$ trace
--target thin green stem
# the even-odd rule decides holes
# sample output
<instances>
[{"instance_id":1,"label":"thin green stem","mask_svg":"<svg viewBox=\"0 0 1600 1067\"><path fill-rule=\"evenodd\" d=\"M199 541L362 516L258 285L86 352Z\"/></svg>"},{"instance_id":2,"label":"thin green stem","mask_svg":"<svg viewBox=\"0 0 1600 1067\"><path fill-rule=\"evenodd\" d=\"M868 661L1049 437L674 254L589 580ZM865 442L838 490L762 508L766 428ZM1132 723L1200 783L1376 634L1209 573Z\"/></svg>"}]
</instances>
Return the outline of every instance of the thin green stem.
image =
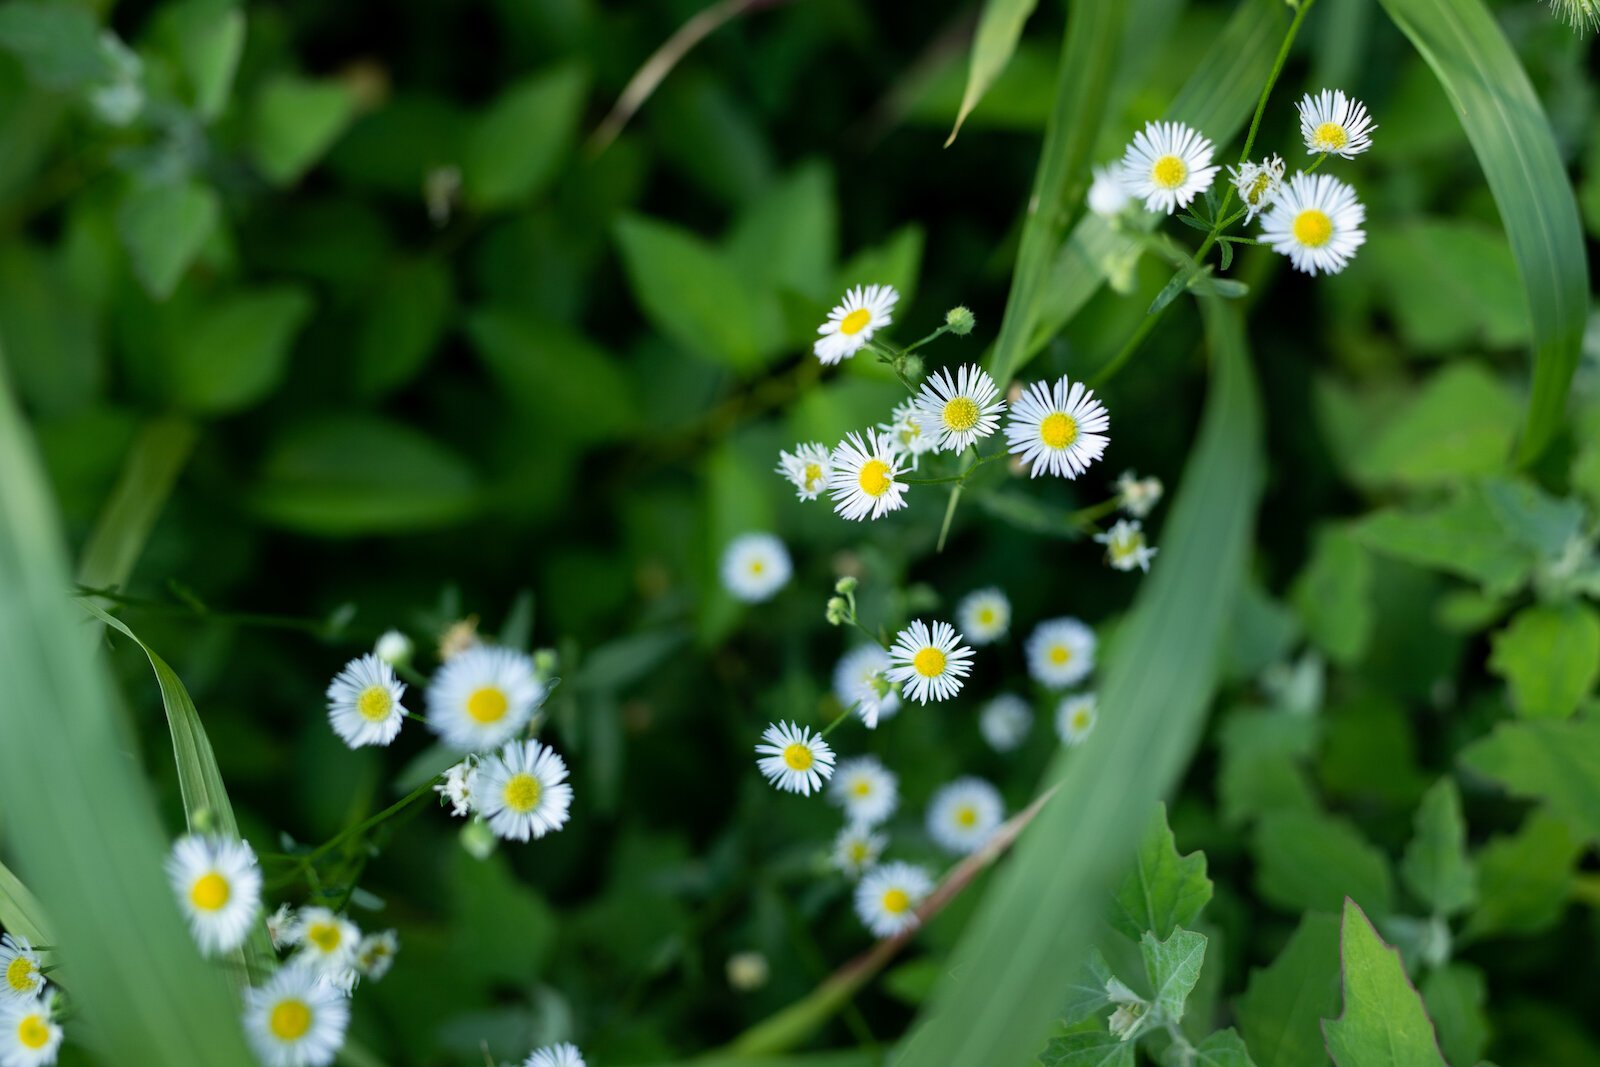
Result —
<instances>
[{"instance_id":1,"label":"thin green stem","mask_svg":"<svg viewBox=\"0 0 1600 1067\"><path fill-rule=\"evenodd\" d=\"M902 350L902 354L908 354L927 344L950 331L950 327L947 325L940 327L928 335Z\"/></svg>"},{"instance_id":2,"label":"thin green stem","mask_svg":"<svg viewBox=\"0 0 1600 1067\"><path fill-rule=\"evenodd\" d=\"M951 491L936 545L936 552L941 554L944 549L953 520L964 486L965 478L965 473Z\"/></svg>"},{"instance_id":3,"label":"thin green stem","mask_svg":"<svg viewBox=\"0 0 1600 1067\"><path fill-rule=\"evenodd\" d=\"M405 797L360 823L341 832L300 858L308 866L317 859L353 836L362 835L407 808L418 800L432 792L435 785L444 779L444 775L435 775Z\"/></svg>"},{"instance_id":4,"label":"thin green stem","mask_svg":"<svg viewBox=\"0 0 1600 1067\"><path fill-rule=\"evenodd\" d=\"M854 705L833 719L818 735L818 740L823 740L847 719L851 717L854 712Z\"/></svg>"}]
</instances>

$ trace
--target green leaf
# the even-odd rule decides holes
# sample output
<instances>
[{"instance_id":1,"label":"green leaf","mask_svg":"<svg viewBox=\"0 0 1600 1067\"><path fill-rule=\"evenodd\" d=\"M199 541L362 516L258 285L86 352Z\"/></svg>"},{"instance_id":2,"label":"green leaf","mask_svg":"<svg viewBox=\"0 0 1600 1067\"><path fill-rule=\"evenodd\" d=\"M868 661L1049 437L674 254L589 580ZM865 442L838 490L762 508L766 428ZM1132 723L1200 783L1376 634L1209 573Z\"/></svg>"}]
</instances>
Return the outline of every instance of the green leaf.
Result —
<instances>
[{"instance_id":1,"label":"green leaf","mask_svg":"<svg viewBox=\"0 0 1600 1067\"><path fill-rule=\"evenodd\" d=\"M120 727L108 674L83 637L81 611L62 593L70 587L61 533L33 444L26 435L5 374L0 372L0 559L0 677L6 678L7 696L0 706L0 809L28 816L7 820L7 848L17 873L50 909L51 943L68 947L73 1004L101 1048L115 1048L117 1062L131 1067L199 1063L214 1067L245 1067L256 1062L246 1047L226 976L203 962L184 926L161 867L170 843L147 782L128 754L132 746Z\"/></svg>"},{"instance_id":2,"label":"green leaf","mask_svg":"<svg viewBox=\"0 0 1600 1067\"><path fill-rule=\"evenodd\" d=\"M450 274L439 262L433 259L400 260L388 269L368 298L368 307L352 354L355 385L361 395L371 397L384 395L410 382L421 371L438 346L449 319L453 298Z\"/></svg>"},{"instance_id":3,"label":"green leaf","mask_svg":"<svg viewBox=\"0 0 1600 1067\"><path fill-rule=\"evenodd\" d=\"M248 500L253 510L269 522L308 533L330 536L351 536L397 532L448 525L468 518L481 503L475 473L460 457L405 425L365 416L334 416L292 426L270 446Z\"/></svg>"},{"instance_id":4,"label":"green leaf","mask_svg":"<svg viewBox=\"0 0 1600 1067\"><path fill-rule=\"evenodd\" d=\"M901 296L900 308L909 307L917 287L925 241L924 230L919 226L912 224L900 228L878 245L859 251L838 271L833 288L840 295L856 285L887 284L894 286Z\"/></svg>"},{"instance_id":5,"label":"green leaf","mask_svg":"<svg viewBox=\"0 0 1600 1067\"><path fill-rule=\"evenodd\" d=\"M1471 907L1477 899L1476 872L1466 850L1466 826L1462 815L1460 796L1452 779L1443 777L1425 795L1415 817L1415 832L1402 858L1401 874L1406 886L1437 915L1450 916Z\"/></svg>"},{"instance_id":6,"label":"green leaf","mask_svg":"<svg viewBox=\"0 0 1600 1067\"><path fill-rule=\"evenodd\" d=\"M122 472L83 549L76 577L81 586L98 589L125 586L174 485L189 457L198 436L194 424L177 417L157 418L143 427L128 453Z\"/></svg>"},{"instance_id":7,"label":"green leaf","mask_svg":"<svg viewBox=\"0 0 1600 1067\"><path fill-rule=\"evenodd\" d=\"M1468 919L1466 935L1472 937L1503 933L1528 935L1549 928L1561 916L1569 900L1573 867L1585 847L1564 821L1547 811L1534 811L1515 834L1494 838L1476 856L1479 873L1479 903Z\"/></svg>"},{"instance_id":8,"label":"green leaf","mask_svg":"<svg viewBox=\"0 0 1600 1067\"><path fill-rule=\"evenodd\" d=\"M180 64L193 92L196 108L203 118L212 119L218 117L226 107L246 37L246 13L230 0L186 0L176 6L173 12Z\"/></svg>"},{"instance_id":9,"label":"green leaf","mask_svg":"<svg viewBox=\"0 0 1600 1067\"><path fill-rule=\"evenodd\" d=\"M1507 627L1493 635L1489 667L1508 682L1513 710L1527 718L1570 718L1600 676L1600 618L1592 608L1573 602L1557 605L1534 605L1518 612Z\"/></svg>"},{"instance_id":10,"label":"green leaf","mask_svg":"<svg viewBox=\"0 0 1600 1067\"><path fill-rule=\"evenodd\" d=\"M1243 1040L1232 1028L1212 1033L1195 1048L1196 1056L1194 1063L1203 1067L1256 1067Z\"/></svg>"},{"instance_id":11,"label":"green leaf","mask_svg":"<svg viewBox=\"0 0 1600 1067\"><path fill-rule=\"evenodd\" d=\"M1558 557L1582 530L1584 511L1581 501L1572 498L1556 499L1526 479L1486 479L1482 484L1486 500L1505 532L1520 544L1547 557Z\"/></svg>"},{"instance_id":12,"label":"green leaf","mask_svg":"<svg viewBox=\"0 0 1600 1067\"><path fill-rule=\"evenodd\" d=\"M1112 925L1131 938L1138 939L1148 930L1159 939L1167 938L1175 928L1192 922L1212 897L1212 883L1206 875L1206 856L1198 852L1183 857L1178 853L1174 836L1168 825L1165 803L1160 804L1144 836L1133 869L1124 880L1115 898Z\"/></svg>"},{"instance_id":13,"label":"green leaf","mask_svg":"<svg viewBox=\"0 0 1600 1067\"><path fill-rule=\"evenodd\" d=\"M1244 582L1248 547L1261 481L1260 411L1236 306L1204 301L1214 374L1203 422L1164 528L1163 550L1124 621L1102 677L1101 722L1085 746L1060 755L1043 784L1060 783L1059 791L1021 838L1009 863L997 870L927 1011L929 1017L912 1036L896 1067L947 1067L951 1064L1022 1063L1038 1048L1071 976L1060 964L1085 954L1106 892L1131 858L1146 812L1173 785L1193 750L1217 678L1228 618Z\"/></svg>"},{"instance_id":14,"label":"green leaf","mask_svg":"<svg viewBox=\"0 0 1600 1067\"><path fill-rule=\"evenodd\" d=\"M1482 0L1382 0L1385 9L1433 70L1461 120L1496 201L1519 268L1532 319L1534 339L1534 381L1526 427L1518 448L1524 462L1538 456L1563 423L1568 387L1577 364L1588 306L1589 284L1580 218L1566 169L1538 97L1513 50Z\"/></svg>"},{"instance_id":15,"label":"green leaf","mask_svg":"<svg viewBox=\"0 0 1600 1067\"><path fill-rule=\"evenodd\" d=\"M1036 7L1037 0L985 0L973 40L967 82L954 125L945 144L946 149L953 144L965 120L1008 63L1016 49L1024 25Z\"/></svg>"},{"instance_id":16,"label":"green leaf","mask_svg":"<svg viewBox=\"0 0 1600 1067\"><path fill-rule=\"evenodd\" d=\"M1328 1061L1320 1021L1337 1009L1339 1001L1339 918L1325 913L1308 913L1272 964L1251 973L1245 993L1236 1004L1239 1026L1259 1062L1270 1067L1325 1067Z\"/></svg>"},{"instance_id":17,"label":"green leaf","mask_svg":"<svg viewBox=\"0 0 1600 1067\"><path fill-rule=\"evenodd\" d=\"M1114 977L1099 947L1091 947L1080 975L1067 990L1066 1002L1061 1014L1063 1025L1074 1026L1088 1018L1112 1002L1107 987Z\"/></svg>"},{"instance_id":18,"label":"green leaf","mask_svg":"<svg viewBox=\"0 0 1600 1067\"><path fill-rule=\"evenodd\" d=\"M616 234L634 295L655 327L689 352L744 371L757 369L782 351L782 318L775 296L768 290L752 287L751 279L740 273L726 256L679 227L632 215L617 222Z\"/></svg>"},{"instance_id":19,"label":"green leaf","mask_svg":"<svg viewBox=\"0 0 1600 1067\"><path fill-rule=\"evenodd\" d=\"M1372 562L1365 548L1342 527L1331 527L1322 531L1316 539L1311 559L1295 581L1289 596L1310 640L1335 662L1348 665L1358 662L1365 653L1375 620L1372 594L1373 580Z\"/></svg>"},{"instance_id":20,"label":"green leaf","mask_svg":"<svg viewBox=\"0 0 1600 1067\"><path fill-rule=\"evenodd\" d=\"M1435 1024L1440 1046L1446 1057L1456 1067L1467 1067L1479 1063L1489 1043L1490 1029L1486 1012L1487 986L1483 972L1469 963L1451 962L1432 970L1423 981L1421 990L1428 1014Z\"/></svg>"},{"instance_id":21,"label":"green leaf","mask_svg":"<svg viewBox=\"0 0 1600 1067\"><path fill-rule=\"evenodd\" d=\"M1447 502L1424 510L1407 512L1391 508L1375 512L1352 526L1354 537L1371 550L1398 559L1481 582L1489 593L1512 592L1528 579L1536 563L1534 555L1507 535L1479 488L1466 485Z\"/></svg>"},{"instance_id":22,"label":"green leaf","mask_svg":"<svg viewBox=\"0 0 1600 1067\"><path fill-rule=\"evenodd\" d=\"M1207 938L1202 934L1180 928L1174 930L1170 937L1161 942L1147 930L1140 940L1140 951L1153 992L1153 1004L1172 1022L1181 1022L1187 1000L1199 979L1207 947Z\"/></svg>"},{"instance_id":23,"label":"green leaf","mask_svg":"<svg viewBox=\"0 0 1600 1067\"><path fill-rule=\"evenodd\" d=\"M807 164L766 191L745 210L727 240L727 254L739 271L771 286L789 289L819 301L830 301L840 295L831 291L839 225L831 172L821 164ZM865 283L893 281L883 277L873 277Z\"/></svg>"},{"instance_id":24,"label":"green leaf","mask_svg":"<svg viewBox=\"0 0 1600 1067\"><path fill-rule=\"evenodd\" d=\"M1387 858L1347 821L1320 813L1284 812L1263 816L1253 843L1259 892L1269 901L1288 910L1338 911L1346 897L1353 897L1378 914L1387 914L1393 910L1393 886Z\"/></svg>"},{"instance_id":25,"label":"green leaf","mask_svg":"<svg viewBox=\"0 0 1600 1067\"><path fill-rule=\"evenodd\" d=\"M0 47L16 55L24 64L33 80L46 87L64 91L79 88L106 77L111 73L108 61L100 46L100 29L90 8L78 4L35 0L14 0L0 8Z\"/></svg>"},{"instance_id":26,"label":"green leaf","mask_svg":"<svg viewBox=\"0 0 1600 1067\"><path fill-rule=\"evenodd\" d=\"M27 939L33 945L55 944L43 907L32 892L4 864L0 862L0 925L7 930Z\"/></svg>"},{"instance_id":27,"label":"green leaf","mask_svg":"<svg viewBox=\"0 0 1600 1067\"><path fill-rule=\"evenodd\" d=\"M466 198L473 207L482 211L500 210L532 198L552 180L571 149L586 94L587 74L581 66L568 64L543 71L506 90L468 132L462 158L462 176Z\"/></svg>"},{"instance_id":28,"label":"green leaf","mask_svg":"<svg viewBox=\"0 0 1600 1067\"><path fill-rule=\"evenodd\" d=\"M252 146L256 162L267 179L277 185L292 185L326 153L355 117L357 99L348 87L337 81L308 79L293 75L281 75L265 83L255 98Z\"/></svg>"},{"instance_id":29,"label":"green leaf","mask_svg":"<svg viewBox=\"0 0 1600 1067\"><path fill-rule=\"evenodd\" d=\"M1324 1020L1323 1027L1329 1051L1339 1067L1447 1067L1419 995L1407 977L1398 952L1384 943L1355 901L1346 901L1341 938L1344 1010L1338 1019Z\"/></svg>"},{"instance_id":30,"label":"green leaf","mask_svg":"<svg viewBox=\"0 0 1600 1067\"><path fill-rule=\"evenodd\" d=\"M221 201L211 187L194 181L134 187L124 198L118 212L118 229L136 275L153 298L162 300L170 296L215 229L221 216Z\"/></svg>"},{"instance_id":31,"label":"green leaf","mask_svg":"<svg viewBox=\"0 0 1600 1067\"><path fill-rule=\"evenodd\" d=\"M1476 363L1452 364L1434 375L1402 409L1386 418L1372 442L1353 457L1353 476L1365 485L1395 484L1421 486L1450 482L1468 475L1498 473L1506 467L1511 450L1520 403L1506 385Z\"/></svg>"},{"instance_id":32,"label":"green leaf","mask_svg":"<svg viewBox=\"0 0 1600 1067\"><path fill-rule=\"evenodd\" d=\"M1569 721L1539 721L1500 723L1491 735L1467 747L1459 757L1463 765L1501 784L1515 796L1546 801L1554 813L1565 818L1588 840L1600 842L1600 721L1585 719Z\"/></svg>"},{"instance_id":33,"label":"green leaf","mask_svg":"<svg viewBox=\"0 0 1600 1067\"><path fill-rule=\"evenodd\" d=\"M1408 350L1454 355L1463 350L1497 351L1529 343L1529 324L1525 300L1519 286L1516 263L1504 235L1492 225L1464 218L1415 218L1374 230L1361 251L1365 272L1361 282L1370 284L1373 298L1388 312ZM1497 429L1486 436L1497 440L1502 435ZM1507 452L1495 458L1506 461Z\"/></svg>"},{"instance_id":34,"label":"green leaf","mask_svg":"<svg viewBox=\"0 0 1600 1067\"><path fill-rule=\"evenodd\" d=\"M1319 721L1313 717L1277 711L1241 711L1228 716L1221 730L1221 758L1217 785L1222 817L1227 824L1236 825L1258 816L1284 811L1316 812L1318 803L1301 762L1315 751L1319 736Z\"/></svg>"},{"instance_id":35,"label":"green leaf","mask_svg":"<svg viewBox=\"0 0 1600 1067\"><path fill-rule=\"evenodd\" d=\"M1135 1045L1108 1033L1084 1032L1071 1034L1051 1040L1037 1060L1045 1067L1135 1067Z\"/></svg>"},{"instance_id":36,"label":"green leaf","mask_svg":"<svg viewBox=\"0 0 1600 1067\"><path fill-rule=\"evenodd\" d=\"M283 377L293 341L312 311L312 300L302 288L282 286L234 294L204 305L169 350L166 367L170 397L175 406L193 414L214 415L230 413L254 405L273 391Z\"/></svg>"}]
</instances>

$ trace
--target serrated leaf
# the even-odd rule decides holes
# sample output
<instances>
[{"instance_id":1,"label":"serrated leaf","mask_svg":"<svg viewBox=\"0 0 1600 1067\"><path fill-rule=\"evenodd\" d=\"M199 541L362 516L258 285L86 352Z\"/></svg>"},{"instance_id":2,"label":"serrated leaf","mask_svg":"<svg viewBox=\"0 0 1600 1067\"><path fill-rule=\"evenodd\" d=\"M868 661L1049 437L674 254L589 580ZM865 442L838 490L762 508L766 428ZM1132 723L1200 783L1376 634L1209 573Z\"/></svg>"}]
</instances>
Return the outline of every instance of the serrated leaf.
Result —
<instances>
[{"instance_id":1,"label":"serrated leaf","mask_svg":"<svg viewBox=\"0 0 1600 1067\"><path fill-rule=\"evenodd\" d=\"M954 142L965 120L1006 66L1016 49L1024 25L1036 6L1038 0L986 0L974 35L967 82L954 124L945 144L947 148Z\"/></svg>"},{"instance_id":2,"label":"serrated leaf","mask_svg":"<svg viewBox=\"0 0 1600 1067\"><path fill-rule=\"evenodd\" d=\"M1488 1045L1490 1029L1486 1012L1487 986L1483 972L1473 965L1460 962L1451 962L1431 970L1423 981L1421 989L1427 1011L1436 1028L1440 1047L1449 1061L1456 1067L1469 1067L1479 1062Z\"/></svg>"},{"instance_id":3,"label":"serrated leaf","mask_svg":"<svg viewBox=\"0 0 1600 1067\"><path fill-rule=\"evenodd\" d=\"M1471 907L1477 898L1476 872L1466 850L1466 827L1462 814L1460 797L1453 780L1444 777L1425 794L1415 816L1415 831L1402 859L1401 873L1407 887L1437 915L1450 916Z\"/></svg>"},{"instance_id":4,"label":"serrated leaf","mask_svg":"<svg viewBox=\"0 0 1600 1067\"><path fill-rule=\"evenodd\" d=\"M1279 712L1241 711L1228 716L1221 731L1221 756L1217 786L1223 821L1233 826L1258 816L1285 811L1316 812L1318 803L1301 762L1316 749L1321 725L1316 718Z\"/></svg>"},{"instance_id":5,"label":"serrated leaf","mask_svg":"<svg viewBox=\"0 0 1600 1067\"><path fill-rule=\"evenodd\" d=\"M1508 536L1477 487L1467 486L1458 491L1450 501L1424 510L1406 511L1391 508L1374 512L1351 527L1353 535L1370 550L1408 562L1478 581L1491 593L1511 592L1527 581L1537 561L1534 554Z\"/></svg>"},{"instance_id":6,"label":"serrated leaf","mask_svg":"<svg viewBox=\"0 0 1600 1067\"><path fill-rule=\"evenodd\" d=\"M1516 796L1546 801L1551 811L1569 820L1588 841L1600 840L1600 721L1585 719L1568 721L1536 721L1501 723L1490 736L1467 747L1459 757L1463 765L1497 782Z\"/></svg>"},{"instance_id":7,"label":"serrated leaf","mask_svg":"<svg viewBox=\"0 0 1600 1067\"><path fill-rule=\"evenodd\" d=\"M1140 941L1141 954L1153 992L1153 1004L1173 1023L1181 1021L1189 995L1199 980L1207 947L1205 935L1179 927L1165 940L1159 941L1147 930Z\"/></svg>"},{"instance_id":8,"label":"serrated leaf","mask_svg":"<svg viewBox=\"0 0 1600 1067\"><path fill-rule=\"evenodd\" d=\"M1256 1067L1243 1040L1233 1029L1229 1028L1212 1034L1196 1046L1194 1063L1203 1067Z\"/></svg>"},{"instance_id":9,"label":"serrated leaf","mask_svg":"<svg viewBox=\"0 0 1600 1067\"><path fill-rule=\"evenodd\" d=\"M129 190L118 211L118 230L136 275L152 297L160 301L171 294L214 230L221 215L220 199L210 187L194 181L143 186Z\"/></svg>"},{"instance_id":10,"label":"serrated leaf","mask_svg":"<svg viewBox=\"0 0 1600 1067\"><path fill-rule=\"evenodd\" d=\"M1168 824L1165 803L1158 808L1143 838L1134 865L1115 896L1111 921L1113 926L1130 938L1139 939L1145 931L1152 932L1159 940L1168 937L1176 927L1190 924L1212 897L1212 884L1206 873L1206 857L1200 851L1183 857L1178 853L1174 836Z\"/></svg>"},{"instance_id":11,"label":"serrated leaf","mask_svg":"<svg viewBox=\"0 0 1600 1067\"><path fill-rule=\"evenodd\" d=\"M1320 813L1283 812L1265 815L1260 823L1252 846L1257 863L1257 885L1263 897L1288 910L1338 911L1346 897L1353 897L1380 915L1393 911L1393 886L1387 858L1347 821Z\"/></svg>"},{"instance_id":12,"label":"serrated leaf","mask_svg":"<svg viewBox=\"0 0 1600 1067\"><path fill-rule=\"evenodd\" d=\"M1081 974L1068 989L1066 1002L1062 1012L1062 1022L1068 1026L1076 1025L1112 1002L1108 992L1108 985L1113 979L1113 975L1100 949L1096 947L1090 949Z\"/></svg>"},{"instance_id":13,"label":"serrated leaf","mask_svg":"<svg viewBox=\"0 0 1600 1067\"><path fill-rule=\"evenodd\" d=\"M1500 933L1531 934L1546 929L1558 919L1568 903L1573 868L1584 847L1564 821L1541 809L1530 815L1516 833L1491 839L1475 856L1479 872L1479 902L1468 918L1466 934L1473 937Z\"/></svg>"},{"instance_id":14,"label":"serrated leaf","mask_svg":"<svg viewBox=\"0 0 1600 1067\"><path fill-rule=\"evenodd\" d=\"M1260 1063L1274 1067L1325 1067L1327 1060L1320 1020L1336 1011L1339 1001L1339 919L1331 914L1307 913L1284 948L1270 966L1252 971L1245 993L1236 1004L1241 1031Z\"/></svg>"},{"instance_id":15,"label":"serrated leaf","mask_svg":"<svg viewBox=\"0 0 1600 1067\"><path fill-rule=\"evenodd\" d=\"M1354 477L1368 485L1398 484L1418 486L1445 483L1470 475L1495 473L1507 467L1520 407L1518 399L1506 385L1484 368L1472 363L1451 364L1433 376L1399 411L1386 418L1372 439L1353 456Z\"/></svg>"},{"instance_id":16,"label":"serrated leaf","mask_svg":"<svg viewBox=\"0 0 1600 1067\"><path fill-rule=\"evenodd\" d=\"M1322 1024L1329 1051L1338 1067L1448 1067L1439 1050L1433 1027L1417 992L1408 979L1398 952L1385 944L1355 901L1346 901L1341 937L1343 1014Z\"/></svg>"},{"instance_id":17,"label":"serrated leaf","mask_svg":"<svg viewBox=\"0 0 1600 1067\"><path fill-rule=\"evenodd\" d=\"M1086 1032L1071 1034L1052 1040L1038 1058L1044 1067L1134 1067L1134 1043L1125 1041L1108 1033Z\"/></svg>"},{"instance_id":18,"label":"serrated leaf","mask_svg":"<svg viewBox=\"0 0 1600 1067\"><path fill-rule=\"evenodd\" d=\"M1556 605L1534 605L1518 612L1506 628L1493 635L1489 668L1508 682L1512 708L1524 718L1570 718L1600 677L1600 615L1586 605L1570 602Z\"/></svg>"}]
</instances>

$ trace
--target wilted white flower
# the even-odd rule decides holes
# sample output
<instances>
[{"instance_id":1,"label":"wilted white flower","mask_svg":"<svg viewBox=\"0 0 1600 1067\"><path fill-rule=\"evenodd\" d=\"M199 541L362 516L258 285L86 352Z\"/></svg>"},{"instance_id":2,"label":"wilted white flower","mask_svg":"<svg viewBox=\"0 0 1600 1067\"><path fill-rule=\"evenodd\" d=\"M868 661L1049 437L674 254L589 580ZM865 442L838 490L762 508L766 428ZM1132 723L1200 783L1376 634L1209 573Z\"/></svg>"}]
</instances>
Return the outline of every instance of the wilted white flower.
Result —
<instances>
[{"instance_id":1,"label":"wilted white flower","mask_svg":"<svg viewBox=\"0 0 1600 1067\"><path fill-rule=\"evenodd\" d=\"M1282 183L1286 165L1280 156L1274 155L1259 163L1248 161L1235 168L1229 167L1230 179L1247 208L1246 223L1250 222L1271 203Z\"/></svg>"},{"instance_id":2,"label":"wilted white flower","mask_svg":"<svg viewBox=\"0 0 1600 1067\"><path fill-rule=\"evenodd\" d=\"M1142 519L1148 516L1161 499L1164 491L1163 483L1153 476L1141 479L1131 470L1122 473L1117 480L1116 485L1120 507L1132 517Z\"/></svg>"},{"instance_id":3,"label":"wilted white flower","mask_svg":"<svg viewBox=\"0 0 1600 1067\"><path fill-rule=\"evenodd\" d=\"M821 443L810 442L797 445L794 452L781 451L777 471L795 486L798 497L803 501L815 500L826 488L831 466L829 450Z\"/></svg>"},{"instance_id":4,"label":"wilted white flower","mask_svg":"<svg viewBox=\"0 0 1600 1067\"><path fill-rule=\"evenodd\" d=\"M444 781L434 786L434 791L450 801L452 816L465 817L472 813L474 792L476 784L478 760L477 756L468 756L450 768L446 773Z\"/></svg>"},{"instance_id":5,"label":"wilted white flower","mask_svg":"<svg viewBox=\"0 0 1600 1067\"><path fill-rule=\"evenodd\" d=\"M373 981L381 980L391 968L399 948L398 935L393 929L365 935L358 944L355 957L355 967L364 976Z\"/></svg>"},{"instance_id":6,"label":"wilted white flower","mask_svg":"<svg viewBox=\"0 0 1600 1067\"><path fill-rule=\"evenodd\" d=\"M1113 568L1122 571L1142 570L1147 572L1151 561L1159 550L1148 545L1139 520L1118 520L1108 531L1094 536L1095 541L1106 546L1106 560Z\"/></svg>"}]
</instances>

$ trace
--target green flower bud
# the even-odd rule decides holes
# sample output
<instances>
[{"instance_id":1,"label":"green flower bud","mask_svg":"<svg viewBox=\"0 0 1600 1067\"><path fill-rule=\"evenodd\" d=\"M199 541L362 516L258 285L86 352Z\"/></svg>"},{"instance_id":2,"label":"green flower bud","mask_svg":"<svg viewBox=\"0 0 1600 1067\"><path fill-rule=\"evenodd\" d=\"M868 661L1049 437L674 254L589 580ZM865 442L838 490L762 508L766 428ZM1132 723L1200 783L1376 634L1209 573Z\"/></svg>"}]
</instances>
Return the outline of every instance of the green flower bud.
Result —
<instances>
[{"instance_id":1,"label":"green flower bud","mask_svg":"<svg viewBox=\"0 0 1600 1067\"><path fill-rule=\"evenodd\" d=\"M975 326L975 317L972 311L963 305L951 309L947 312L945 322L950 332L958 336L965 336L971 333Z\"/></svg>"}]
</instances>

